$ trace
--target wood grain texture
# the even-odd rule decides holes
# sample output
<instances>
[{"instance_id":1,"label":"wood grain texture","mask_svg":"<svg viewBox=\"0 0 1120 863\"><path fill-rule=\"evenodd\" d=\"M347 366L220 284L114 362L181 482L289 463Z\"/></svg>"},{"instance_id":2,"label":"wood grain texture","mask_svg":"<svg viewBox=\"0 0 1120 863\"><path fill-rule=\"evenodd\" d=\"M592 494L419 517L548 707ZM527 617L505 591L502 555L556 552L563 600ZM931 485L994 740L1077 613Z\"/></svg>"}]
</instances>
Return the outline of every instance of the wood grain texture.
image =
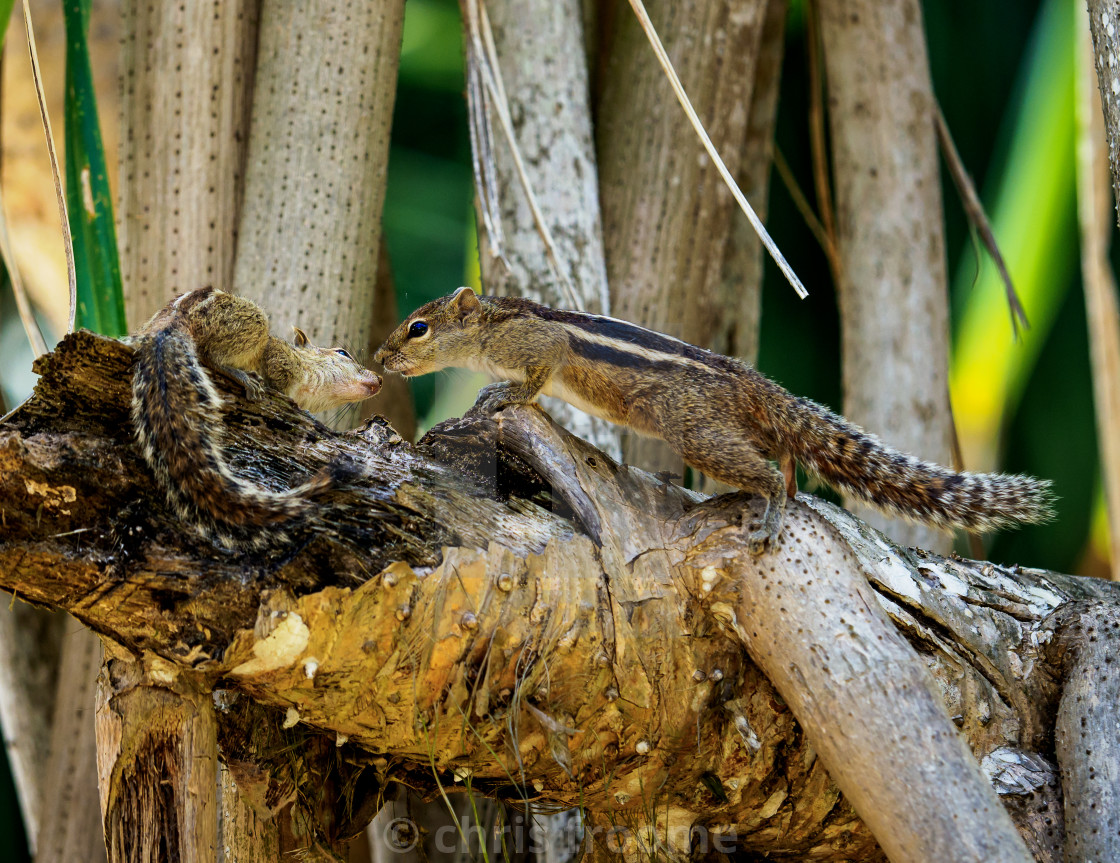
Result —
<instances>
[{"instance_id":1,"label":"wood grain texture","mask_svg":"<svg viewBox=\"0 0 1120 863\"><path fill-rule=\"evenodd\" d=\"M713 592L712 605L742 637L751 655L787 700L836 783L871 827L891 863L947 860L986 863L1033 860L1007 812L1002 808L963 738L959 737L925 669L902 634L892 626L837 531L814 524L799 510L787 525L803 544L778 554L760 579L736 577L736 562L746 560L745 550L737 558L722 549L715 555L702 554L693 566L716 568L730 578ZM926 801L937 799L939 805L923 811L921 830L910 830L912 815ZM923 765L920 771L897 771L899 764ZM781 637L778 628L797 630L797 638ZM829 608L828 615L817 612L821 602Z\"/></svg>"},{"instance_id":2,"label":"wood grain texture","mask_svg":"<svg viewBox=\"0 0 1120 863\"><path fill-rule=\"evenodd\" d=\"M154 657L146 663L118 658L108 658L98 679L96 718L99 778L107 854L110 863L144 863L155 860L215 860L217 853L217 762L215 717L211 693L196 688L195 681L164 661Z\"/></svg>"},{"instance_id":3,"label":"wood grain texture","mask_svg":"<svg viewBox=\"0 0 1120 863\"><path fill-rule=\"evenodd\" d=\"M280 859L280 846L279 825L273 820L258 814L246 800L240 791L233 775L224 763L219 763L219 806L220 810L219 827L219 848L218 863L266 863Z\"/></svg>"},{"instance_id":4,"label":"wood grain texture","mask_svg":"<svg viewBox=\"0 0 1120 863\"><path fill-rule=\"evenodd\" d=\"M844 416L897 448L938 464L951 464L951 417L948 398L948 303L940 177L933 114L935 109L920 4L915 0L841 2L822 0L817 4L826 67L840 265L838 290L841 309ZM951 547L947 535L930 528L892 520L859 506L856 513L900 542L945 552Z\"/></svg>"},{"instance_id":5,"label":"wood grain texture","mask_svg":"<svg viewBox=\"0 0 1120 863\"><path fill-rule=\"evenodd\" d=\"M1113 605L1084 601L1061 611L1056 620L1057 633L1052 648L1064 665L1066 685L1059 704L1055 728L1055 751L1061 767L1067 846L1066 860L1120 860L1120 738L1117 734L1114 708L1120 701L1120 669L1115 659L1120 651L1120 613Z\"/></svg>"},{"instance_id":6,"label":"wood grain texture","mask_svg":"<svg viewBox=\"0 0 1120 863\"><path fill-rule=\"evenodd\" d=\"M761 518L761 502L740 494L705 499L618 464L555 426L538 409L511 408L497 418L452 421L411 448L376 423L355 434L334 434L279 398L248 404L224 390L234 467L262 484L288 484L341 456L357 468L322 507L322 530L288 553L269 559L230 558L184 535L169 517L127 437L127 345L78 333L38 366L43 378L36 396L0 433L0 494L9 502L0 547L0 586L37 602L61 606L139 655L177 690L181 675L203 690L217 686L252 710L223 710L224 741L255 734L277 741L270 756L255 745L222 749L252 753L266 802L306 787L314 799L293 822L307 836L330 827L337 842L356 824L337 821L337 788L392 781L434 792L433 768L445 787L468 774L476 792L508 793L513 774L552 804L588 806L592 829L626 824L633 843L662 842L662 851L681 852L694 826L756 854L812 854L822 860L880 860L883 842L941 851L933 859L975 859L998 816L994 787L1037 860L1061 859L1059 772L1079 776L1076 746L1055 766L1049 753L1059 702L1076 680L1040 648L1055 638L1054 612L1085 600L1118 607L1120 585L899 550L847 513L804 495L790 503L790 525L774 553L754 562L742 553L743 526ZM969 819L939 792L916 802L894 788L938 783L976 809ZM959 836L946 841L931 807L958 812ZM829 776L833 770L843 783L876 780L850 793L862 820ZM984 771L952 748L959 733ZM867 712L873 736L847 725ZM1072 721L1091 718L1074 698ZM886 836L884 822L907 835Z\"/></svg>"},{"instance_id":7,"label":"wood grain texture","mask_svg":"<svg viewBox=\"0 0 1120 863\"><path fill-rule=\"evenodd\" d=\"M604 238L613 315L701 346L710 346L719 330L718 320L727 312L722 266L732 227L733 198L701 147L627 2L609 4L610 17L602 22L604 40L601 49L597 137ZM740 172L767 4L764 0L724 0L717 2L648 2L647 10L711 139L733 175ZM626 442L625 459L646 468L683 472L681 460L660 443L633 438Z\"/></svg>"}]
</instances>

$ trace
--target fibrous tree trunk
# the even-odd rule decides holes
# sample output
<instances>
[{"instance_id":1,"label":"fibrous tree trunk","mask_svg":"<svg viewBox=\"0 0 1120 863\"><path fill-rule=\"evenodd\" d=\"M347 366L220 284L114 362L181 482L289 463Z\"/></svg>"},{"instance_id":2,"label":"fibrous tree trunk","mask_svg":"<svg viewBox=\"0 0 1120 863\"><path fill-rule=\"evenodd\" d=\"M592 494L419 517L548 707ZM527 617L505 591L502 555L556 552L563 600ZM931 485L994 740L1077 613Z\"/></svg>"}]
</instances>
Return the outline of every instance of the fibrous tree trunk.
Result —
<instances>
[{"instance_id":1,"label":"fibrous tree trunk","mask_svg":"<svg viewBox=\"0 0 1120 863\"><path fill-rule=\"evenodd\" d=\"M732 230L735 203L680 107L628 3L622 0L606 5L602 19L597 138L604 239L613 315L705 347L728 338L719 321L740 320L740 309L757 305L758 282L735 285L735 293L725 289L723 263ZM769 3L764 0L697 0L693 2L650 2L647 10L700 117L731 173L737 173L745 151L763 32L780 44L782 27L767 27ZM682 474L682 461L659 442L635 439L626 442L625 461L641 466ZM768 169L768 163L754 163L755 176Z\"/></svg>"},{"instance_id":2,"label":"fibrous tree trunk","mask_svg":"<svg viewBox=\"0 0 1120 863\"><path fill-rule=\"evenodd\" d=\"M919 0L892 3L817 1L827 78L835 189L845 416L900 449L940 464L951 464L952 428L948 397L948 298L938 158L933 119L935 108ZM948 537L934 528L892 520L862 504L853 510L900 542L945 552L950 546Z\"/></svg>"},{"instance_id":3,"label":"fibrous tree trunk","mask_svg":"<svg viewBox=\"0 0 1120 863\"><path fill-rule=\"evenodd\" d=\"M122 24L120 194L117 231L129 327L136 329L176 294L208 285L227 289L233 282L235 248L249 126L249 101L252 89L258 0L236 0L232 2L154 3L126 0L121 5Z\"/></svg>"},{"instance_id":4,"label":"fibrous tree trunk","mask_svg":"<svg viewBox=\"0 0 1120 863\"><path fill-rule=\"evenodd\" d=\"M139 662L127 655L107 659L98 682L97 732L99 779L108 859L114 863L144 863L151 860L215 860L217 851L217 826L216 797L217 755L214 711L211 693L158 657Z\"/></svg>"},{"instance_id":5,"label":"fibrous tree trunk","mask_svg":"<svg viewBox=\"0 0 1120 863\"><path fill-rule=\"evenodd\" d=\"M286 338L292 325L301 326L316 343L341 343L360 351L368 348L379 257L381 216L404 11L403 1L355 4L343 2L298 3L264 0L262 4L243 208L240 213L234 289L268 309L275 333Z\"/></svg>"},{"instance_id":6,"label":"fibrous tree trunk","mask_svg":"<svg viewBox=\"0 0 1120 863\"><path fill-rule=\"evenodd\" d=\"M391 291L391 279L377 279L381 211L404 3L347 4L335 3L293 4L249 1L230 4L205 3L172 8L126 5L122 99L121 244L130 322L134 327L178 292L210 284L256 299L269 312L274 333L284 339L297 322L319 343L347 345L360 357L366 352L375 318L374 286ZM317 854L317 838L280 818L238 845L242 859L264 859L271 847ZM223 797L219 809L239 823L252 822L236 795ZM138 672L129 693L151 688L155 700L174 695ZM135 710L137 695L115 694L124 711ZM113 790L133 794L135 785L117 784ZM115 806L112 812L130 814L138 807Z\"/></svg>"},{"instance_id":7,"label":"fibrous tree trunk","mask_svg":"<svg viewBox=\"0 0 1120 863\"><path fill-rule=\"evenodd\" d=\"M476 161L492 161L498 197L494 214L480 212L480 265L486 292L507 296L524 296L554 307L576 306L591 313L611 314L603 247L596 157L593 137L588 69L580 1L505 0L483 4L468 0L464 19L479 29L478 47L468 31L468 74L475 83L468 91L473 102L472 117L489 120L489 128L475 129ZM558 420L608 453L620 454L619 429L564 404L552 402ZM535 201L546 219L548 241L554 245L551 255L535 219L509 143L504 137L498 103L502 94L482 94L488 80L500 81L515 140ZM489 22L499 65L494 69L485 54L485 22ZM488 204L483 188L478 197L481 209Z\"/></svg>"},{"instance_id":8,"label":"fibrous tree trunk","mask_svg":"<svg viewBox=\"0 0 1120 863\"><path fill-rule=\"evenodd\" d=\"M472 147L475 168L479 261L484 293L506 296L524 296L551 306L609 315L610 308L602 241L587 56L584 50L582 10L579 0L490 0L466 0L460 5L464 19ZM547 399L559 422L616 457L621 453L619 428L557 400ZM498 820L497 804L455 798L426 828L432 835L446 826L439 818ZM555 823L543 813L534 819L547 834ZM470 860L469 848L457 853ZM547 841L547 848L559 847L559 842ZM542 228L533 212L545 219Z\"/></svg>"},{"instance_id":9,"label":"fibrous tree trunk","mask_svg":"<svg viewBox=\"0 0 1120 863\"><path fill-rule=\"evenodd\" d=\"M129 327L137 328L176 294L209 285L228 290L233 284L238 216L244 185L244 169L255 58L258 0L237 0L231 3L154 4L124 2L122 8L120 192L117 213L122 276ZM149 679L140 666L126 670L127 660L121 656L114 678L128 683L119 693L103 683L98 713L101 740L98 751L104 830L111 861L128 860L132 853L214 853L216 824L181 821L174 808L190 799L184 776L199 752L214 749L197 735L182 734L195 703ZM213 751L193 766L208 776L193 773L194 790L217 787ZM173 722L146 735L137 717L164 713L184 720L180 729ZM199 803L198 816L217 818L212 793ZM129 737L117 741L105 736L110 730ZM176 778L167 786L160 786L165 771Z\"/></svg>"},{"instance_id":10,"label":"fibrous tree trunk","mask_svg":"<svg viewBox=\"0 0 1120 863\"><path fill-rule=\"evenodd\" d=\"M587 807L592 842L685 853L696 836L759 854L812 855L828 860L1025 860L1058 860L1062 855L1061 800L1093 793L1092 758L1116 759L1115 704L1085 700L1083 686L1111 692L1117 674L1093 643L1120 601L1114 584L901 551L840 510L799 495L778 548L757 561L745 552L742 524L758 517L761 502L740 494L706 499L624 467L559 429L535 408L446 424L412 448L377 422L349 436L332 433L278 398L246 405L225 389L235 469L266 485L290 485L334 458L352 459L360 475L334 492L300 544L271 558L226 556L182 533L145 477L124 428L129 348L80 334L41 364L40 393L0 434L0 492L11 502L0 546L0 585L31 600L63 607L169 676L221 691L217 715L223 754L263 810L293 798L306 814L330 801L327 838L354 830L365 801L397 783L431 793L461 782L486 793ZM1086 805L1076 815L1105 831L1111 814ZM1056 726L1074 731L1074 744L1051 748ZM240 747L252 737L272 740L271 747Z\"/></svg>"}]
</instances>

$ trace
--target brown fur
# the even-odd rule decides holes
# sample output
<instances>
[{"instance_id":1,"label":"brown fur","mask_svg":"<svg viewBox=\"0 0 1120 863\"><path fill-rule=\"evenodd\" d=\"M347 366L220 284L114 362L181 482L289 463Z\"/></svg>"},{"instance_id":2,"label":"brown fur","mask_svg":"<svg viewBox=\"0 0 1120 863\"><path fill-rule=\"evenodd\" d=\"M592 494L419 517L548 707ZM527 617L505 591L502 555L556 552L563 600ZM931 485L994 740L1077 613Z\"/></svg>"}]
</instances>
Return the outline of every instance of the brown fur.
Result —
<instances>
[{"instance_id":1,"label":"brown fur","mask_svg":"<svg viewBox=\"0 0 1120 863\"><path fill-rule=\"evenodd\" d=\"M757 551L777 537L786 496L787 480L771 461L790 466L795 459L839 489L904 518L941 526L986 530L1021 522L1039 522L1051 518L1049 482L1023 476L961 473L901 453L817 403L793 395L745 364L616 319L553 309L523 299L480 297L463 287L414 311L387 339L374 357L388 369L415 376L455 365L487 372L502 382L485 387L475 409L493 411L512 404L530 403L541 393L555 395L583 409L666 442L691 466L718 480L765 496L769 502L763 529L751 537ZM417 323L427 325L423 336L410 329Z\"/></svg>"},{"instance_id":2,"label":"brown fur","mask_svg":"<svg viewBox=\"0 0 1120 863\"><path fill-rule=\"evenodd\" d=\"M145 458L177 514L221 545L259 547L281 538L283 525L307 515L312 506L308 498L331 484L327 477L318 477L300 487L274 494L237 477L230 469L220 447L220 399L205 367L238 380L250 398L259 398L266 387L286 393L303 409L318 411L370 397L380 389L380 378L340 350L315 347L298 329L296 347L270 336L265 313L251 301L209 287L183 294L155 315L135 336L136 360L133 377L132 419L135 433Z\"/></svg>"}]
</instances>

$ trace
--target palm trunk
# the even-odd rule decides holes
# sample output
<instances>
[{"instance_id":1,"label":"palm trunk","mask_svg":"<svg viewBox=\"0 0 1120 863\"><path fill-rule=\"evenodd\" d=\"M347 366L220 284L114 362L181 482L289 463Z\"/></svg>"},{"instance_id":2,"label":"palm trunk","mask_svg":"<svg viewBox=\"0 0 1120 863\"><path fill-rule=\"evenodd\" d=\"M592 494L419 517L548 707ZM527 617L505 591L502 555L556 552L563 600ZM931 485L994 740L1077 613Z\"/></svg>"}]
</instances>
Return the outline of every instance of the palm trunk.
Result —
<instances>
[{"instance_id":1,"label":"palm trunk","mask_svg":"<svg viewBox=\"0 0 1120 863\"><path fill-rule=\"evenodd\" d=\"M920 4L914 0L888 6L872 1L855 3L818 0L828 91L835 185L843 355L844 415L899 448L939 464L950 464L952 432L948 395L948 298L939 169L934 121L935 111ZM946 552L952 545L943 531L886 518L868 507L854 504L852 510L902 543Z\"/></svg>"},{"instance_id":2,"label":"palm trunk","mask_svg":"<svg viewBox=\"0 0 1120 863\"><path fill-rule=\"evenodd\" d=\"M610 19L602 22L603 32L597 137L605 248L614 315L702 346L713 345L720 336L720 320L738 320L758 305L759 282L738 284L734 293L725 289L723 264L732 233L734 201L684 116L628 4L621 2L610 5ZM649 14L702 121L732 174L740 173L768 5L764 0L729 0L713 3L698 0L682 3L649 2ZM661 442L632 438L623 450L626 462L682 475L683 462ZM761 173L767 166L757 163L750 169Z\"/></svg>"}]
</instances>

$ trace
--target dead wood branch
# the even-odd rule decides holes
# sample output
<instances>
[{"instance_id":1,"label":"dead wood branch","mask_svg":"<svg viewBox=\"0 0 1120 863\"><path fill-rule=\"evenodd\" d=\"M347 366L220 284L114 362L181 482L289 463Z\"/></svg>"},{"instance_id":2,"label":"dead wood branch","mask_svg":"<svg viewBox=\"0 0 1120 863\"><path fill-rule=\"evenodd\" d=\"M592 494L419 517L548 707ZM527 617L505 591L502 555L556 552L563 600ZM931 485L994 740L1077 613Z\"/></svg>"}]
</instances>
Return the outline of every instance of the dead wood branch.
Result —
<instances>
[{"instance_id":1,"label":"dead wood branch","mask_svg":"<svg viewBox=\"0 0 1120 863\"><path fill-rule=\"evenodd\" d=\"M901 797L900 810L925 833L891 859L918 859L956 803L980 800L972 819L991 835L999 810L985 812L970 766L953 765L954 721L1037 860L1061 859L1060 775L1077 782L1077 770L1055 762L1052 736L1060 698L1076 720L1077 702L1063 699L1063 669L1085 666L1065 657L1085 640L1057 612L1081 600L1117 608L1120 590L1115 584L902 551L842 511L800 495L777 552L755 562L741 551L742 528L762 512L742 494L707 500L615 463L530 408L446 424L412 447L376 421L357 433L335 434L279 398L248 405L228 391L225 415L232 464L262 486L288 487L329 462L347 463L354 479L330 493L297 545L265 559L225 555L186 534L166 511L132 446L127 418L130 347L80 332L40 362L37 395L0 432L0 587L28 601L65 609L163 674L222 692L217 718L224 759L265 816L314 787L357 818L396 782L432 795L458 782L507 799L586 807L593 824L630 826L629 841L684 854L697 834L771 855L813 853L819 860L879 860L886 822L870 810L880 786ZM239 740L266 725L277 741L275 764L239 762ZM929 859L1026 859L1013 841L997 855L983 847ZM871 752L851 748L859 725L873 729ZM329 841L356 826L337 817Z\"/></svg>"}]
</instances>

